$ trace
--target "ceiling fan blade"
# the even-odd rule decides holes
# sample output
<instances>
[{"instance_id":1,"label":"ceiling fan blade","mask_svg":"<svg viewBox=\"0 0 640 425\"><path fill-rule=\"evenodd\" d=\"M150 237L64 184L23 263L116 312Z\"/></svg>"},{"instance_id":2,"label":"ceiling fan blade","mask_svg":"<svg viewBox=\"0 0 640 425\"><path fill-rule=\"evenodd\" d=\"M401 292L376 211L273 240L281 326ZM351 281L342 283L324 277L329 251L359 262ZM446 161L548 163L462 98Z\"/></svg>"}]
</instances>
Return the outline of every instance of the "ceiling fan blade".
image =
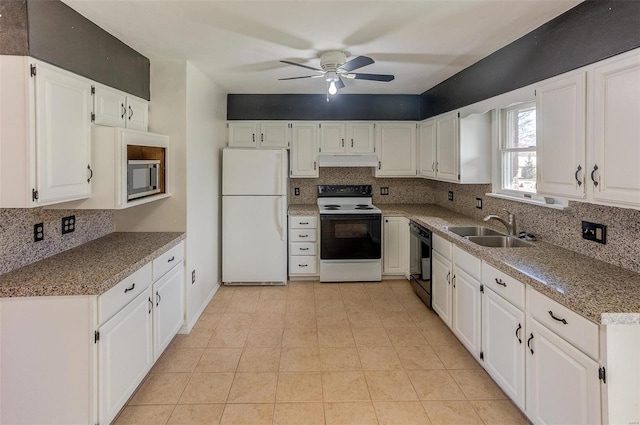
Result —
<instances>
[{"instance_id":1,"label":"ceiling fan blade","mask_svg":"<svg viewBox=\"0 0 640 425\"><path fill-rule=\"evenodd\" d=\"M369 57L364 56L360 56L348 61L339 68L347 71L351 71L374 63L374 60Z\"/></svg>"},{"instance_id":2,"label":"ceiling fan blade","mask_svg":"<svg viewBox=\"0 0 640 425\"><path fill-rule=\"evenodd\" d=\"M338 79L335 83L337 89L341 89L345 87L345 85L341 78L339 76Z\"/></svg>"},{"instance_id":3,"label":"ceiling fan blade","mask_svg":"<svg viewBox=\"0 0 640 425\"><path fill-rule=\"evenodd\" d=\"M313 78L317 78L322 76L318 76L312 75L314 76L305 76L297 77L281 78L277 80L291 80L298 79Z\"/></svg>"},{"instance_id":4,"label":"ceiling fan blade","mask_svg":"<svg viewBox=\"0 0 640 425\"><path fill-rule=\"evenodd\" d=\"M286 64L287 64L301 67L312 70L320 72L324 72L322 70L305 65L289 61L283 60L279 61Z\"/></svg>"},{"instance_id":5,"label":"ceiling fan blade","mask_svg":"<svg viewBox=\"0 0 640 425\"><path fill-rule=\"evenodd\" d=\"M372 74L356 73L352 73L354 74L349 74L354 76L353 78L357 79L366 80L376 81L389 82L395 79L394 75L380 74Z\"/></svg>"}]
</instances>

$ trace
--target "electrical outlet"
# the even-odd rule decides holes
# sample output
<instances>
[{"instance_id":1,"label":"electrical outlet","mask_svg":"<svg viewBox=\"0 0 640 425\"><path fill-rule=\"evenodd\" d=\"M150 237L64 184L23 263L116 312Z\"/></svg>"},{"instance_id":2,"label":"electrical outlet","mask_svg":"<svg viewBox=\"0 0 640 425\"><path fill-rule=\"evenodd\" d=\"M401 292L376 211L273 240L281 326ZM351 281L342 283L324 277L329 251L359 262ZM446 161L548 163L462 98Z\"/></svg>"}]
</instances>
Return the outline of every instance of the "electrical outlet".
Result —
<instances>
[{"instance_id":1,"label":"electrical outlet","mask_svg":"<svg viewBox=\"0 0 640 425\"><path fill-rule=\"evenodd\" d=\"M44 224L42 223L36 223L38 224L34 224L34 242L38 242L43 240L44 238Z\"/></svg>"},{"instance_id":2,"label":"electrical outlet","mask_svg":"<svg viewBox=\"0 0 640 425\"><path fill-rule=\"evenodd\" d=\"M72 216L63 217L61 220L61 232L63 235L69 233L70 233L75 231L75 227L76 221L75 215L70 215Z\"/></svg>"},{"instance_id":3,"label":"electrical outlet","mask_svg":"<svg viewBox=\"0 0 640 425\"><path fill-rule=\"evenodd\" d=\"M582 235L583 239L591 240L602 244L606 244L606 225L595 223L590 222L582 221Z\"/></svg>"},{"instance_id":4,"label":"electrical outlet","mask_svg":"<svg viewBox=\"0 0 640 425\"><path fill-rule=\"evenodd\" d=\"M299 187L295 187L294 190L294 195L296 196L300 196L300 189Z\"/></svg>"},{"instance_id":5,"label":"electrical outlet","mask_svg":"<svg viewBox=\"0 0 640 425\"><path fill-rule=\"evenodd\" d=\"M193 270L192 271L191 278L192 284L195 284L196 278L196 273L195 269Z\"/></svg>"},{"instance_id":6,"label":"electrical outlet","mask_svg":"<svg viewBox=\"0 0 640 425\"><path fill-rule=\"evenodd\" d=\"M389 187L380 187L381 195L389 195Z\"/></svg>"},{"instance_id":7,"label":"electrical outlet","mask_svg":"<svg viewBox=\"0 0 640 425\"><path fill-rule=\"evenodd\" d=\"M482 209L483 207L483 202L482 198L476 198L476 208L478 209Z\"/></svg>"},{"instance_id":8,"label":"electrical outlet","mask_svg":"<svg viewBox=\"0 0 640 425\"><path fill-rule=\"evenodd\" d=\"M448 191L448 199L449 201L453 201L454 199L454 195L453 191Z\"/></svg>"}]
</instances>

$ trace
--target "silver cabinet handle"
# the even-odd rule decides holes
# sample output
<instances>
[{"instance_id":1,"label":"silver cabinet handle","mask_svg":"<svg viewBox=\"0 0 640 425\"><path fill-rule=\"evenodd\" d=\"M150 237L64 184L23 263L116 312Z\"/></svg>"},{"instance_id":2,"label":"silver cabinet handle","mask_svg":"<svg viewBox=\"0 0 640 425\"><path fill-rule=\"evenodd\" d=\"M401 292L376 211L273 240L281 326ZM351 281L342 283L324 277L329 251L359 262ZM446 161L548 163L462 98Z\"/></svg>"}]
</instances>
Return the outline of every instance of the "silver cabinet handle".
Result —
<instances>
[{"instance_id":1,"label":"silver cabinet handle","mask_svg":"<svg viewBox=\"0 0 640 425\"><path fill-rule=\"evenodd\" d=\"M435 171L435 162L432 162L432 171Z\"/></svg>"},{"instance_id":2,"label":"silver cabinet handle","mask_svg":"<svg viewBox=\"0 0 640 425\"><path fill-rule=\"evenodd\" d=\"M313 168L315 171L317 167L317 163L315 160L313 164Z\"/></svg>"},{"instance_id":3,"label":"silver cabinet handle","mask_svg":"<svg viewBox=\"0 0 640 425\"><path fill-rule=\"evenodd\" d=\"M381 161L379 161L378 164L378 170L381 170Z\"/></svg>"},{"instance_id":4,"label":"silver cabinet handle","mask_svg":"<svg viewBox=\"0 0 640 425\"><path fill-rule=\"evenodd\" d=\"M351 146L353 149L354 145L354 140L352 137L351 142Z\"/></svg>"},{"instance_id":5,"label":"silver cabinet handle","mask_svg":"<svg viewBox=\"0 0 640 425\"><path fill-rule=\"evenodd\" d=\"M451 285L451 281L450 278L451 272L449 271L446 278L449 285L450 283Z\"/></svg>"},{"instance_id":6,"label":"silver cabinet handle","mask_svg":"<svg viewBox=\"0 0 640 425\"><path fill-rule=\"evenodd\" d=\"M344 138L342 138L341 141L341 147L344 147L345 146L344 142Z\"/></svg>"},{"instance_id":7,"label":"silver cabinet handle","mask_svg":"<svg viewBox=\"0 0 640 425\"><path fill-rule=\"evenodd\" d=\"M578 178L578 175L582 169L581 165L578 165L578 166L575 172L574 177L579 187L580 186L582 185L582 180Z\"/></svg>"},{"instance_id":8,"label":"silver cabinet handle","mask_svg":"<svg viewBox=\"0 0 640 425\"><path fill-rule=\"evenodd\" d=\"M255 133L252 133L252 143L255 143Z\"/></svg>"},{"instance_id":9,"label":"silver cabinet handle","mask_svg":"<svg viewBox=\"0 0 640 425\"><path fill-rule=\"evenodd\" d=\"M438 162L435 162L435 171L438 172L439 171L438 168Z\"/></svg>"},{"instance_id":10,"label":"silver cabinet handle","mask_svg":"<svg viewBox=\"0 0 640 425\"><path fill-rule=\"evenodd\" d=\"M158 306L160 301L161 301L161 297L158 291L156 291L156 306Z\"/></svg>"},{"instance_id":11,"label":"silver cabinet handle","mask_svg":"<svg viewBox=\"0 0 640 425\"><path fill-rule=\"evenodd\" d=\"M456 275L453 275L452 281L454 289L456 287L455 283Z\"/></svg>"},{"instance_id":12,"label":"silver cabinet handle","mask_svg":"<svg viewBox=\"0 0 640 425\"><path fill-rule=\"evenodd\" d=\"M90 166L90 164L88 164L87 167L88 171L89 169L90 175L88 179L87 178L87 183L91 183L90 182L93 176L93 171Z\"/></svg>"}]
</instances>

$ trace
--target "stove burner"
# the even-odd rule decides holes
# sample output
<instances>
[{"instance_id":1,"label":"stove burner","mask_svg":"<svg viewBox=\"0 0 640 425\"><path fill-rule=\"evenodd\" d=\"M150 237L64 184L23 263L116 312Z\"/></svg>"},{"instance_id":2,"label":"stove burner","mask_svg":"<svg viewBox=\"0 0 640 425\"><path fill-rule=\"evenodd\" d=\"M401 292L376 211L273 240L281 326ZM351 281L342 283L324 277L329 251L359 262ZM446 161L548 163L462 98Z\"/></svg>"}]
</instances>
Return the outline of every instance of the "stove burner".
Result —
<instances>
[{"instance_id":1,"label":"stove burner","mask_svg":"<svg viewBox=\"0 0 640 425\"><path fill-rule=\"evenodd\" d=\"M353 209L362 210L370 210L374 209L373 207L366 205L358 205Z\"/></svg>"}]
</instances>

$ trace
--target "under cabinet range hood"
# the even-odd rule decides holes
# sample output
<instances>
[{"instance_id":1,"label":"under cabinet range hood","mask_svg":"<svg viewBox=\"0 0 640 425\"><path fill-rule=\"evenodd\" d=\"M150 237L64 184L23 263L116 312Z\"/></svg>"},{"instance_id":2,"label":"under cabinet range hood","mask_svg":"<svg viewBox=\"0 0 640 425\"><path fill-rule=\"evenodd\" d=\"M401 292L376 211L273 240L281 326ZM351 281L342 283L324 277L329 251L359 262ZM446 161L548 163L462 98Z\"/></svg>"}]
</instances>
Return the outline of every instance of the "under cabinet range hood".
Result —
<instances>
[{"instance_id":1,"label":"under cabinet range hood","mask_svg":"<svg viewBox=\"0 0 640 425\"><path fill-rule=\"evenodd\" d=\"M378 157L374 154L367 154L357 155L351 154L347 155L343 154L342 155L336 154L319 154L318 159L318 165L321 167L374 167L378 166Z\"/></svg>"}]
</instances>

